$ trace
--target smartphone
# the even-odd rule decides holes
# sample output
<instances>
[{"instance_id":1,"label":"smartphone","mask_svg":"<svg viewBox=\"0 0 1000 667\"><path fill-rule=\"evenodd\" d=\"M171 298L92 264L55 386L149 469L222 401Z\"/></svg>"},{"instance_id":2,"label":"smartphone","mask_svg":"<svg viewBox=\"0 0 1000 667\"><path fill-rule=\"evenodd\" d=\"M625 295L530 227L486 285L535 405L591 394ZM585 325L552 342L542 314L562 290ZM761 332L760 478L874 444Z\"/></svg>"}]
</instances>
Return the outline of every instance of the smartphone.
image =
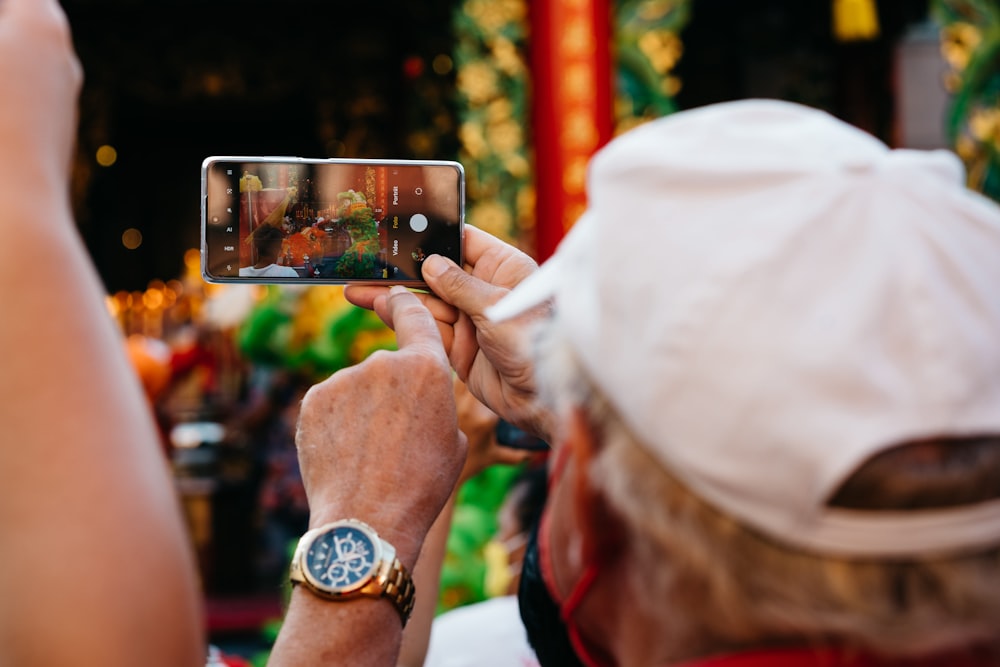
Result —
<instances>
[{"instance_id":1,"label":"smartphone","mask_svg":"<svg viewBox=\"0 0 1000 667\"><path fill-rule=\"evenodd\" d=\"M400 284L422 288L421 264L431 254L441 254L462 265L465 173L460 163L448 161L345 159L315 159L292 157L211 156L202 163L202 274L211 283L261 283Z\"/></svg>"},{"instance_id":2,"label":"smartphone","mask_svg":"<svg viewBox=\"0 0 1000 667\"><path fill-rule=\"evenodd\" d=\"M495 437L498 444L509 447L518 449L535 450L545 450L549 449L548 443L541 439L528 433L508 422L500 418L495 427Z\"/></svg>"}]
</instances>

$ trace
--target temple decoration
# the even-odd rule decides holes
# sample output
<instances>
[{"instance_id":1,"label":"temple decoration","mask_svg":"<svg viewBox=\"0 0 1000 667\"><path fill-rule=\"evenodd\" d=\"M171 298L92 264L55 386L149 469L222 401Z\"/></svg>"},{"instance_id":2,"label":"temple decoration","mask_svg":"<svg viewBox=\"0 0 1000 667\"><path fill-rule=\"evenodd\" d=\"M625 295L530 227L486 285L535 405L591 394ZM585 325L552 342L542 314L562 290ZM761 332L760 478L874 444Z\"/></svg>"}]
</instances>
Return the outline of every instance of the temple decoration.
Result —
<instances>
[{"instance_id":1,"label":"temple decoration","mask_svg":"<svg viewBox=\"0 0 1000 667\"><path fill-rule=\"evenodd\" d=\"M552 253L564 234L581 215L586 206L585 186L587 165L591 154L612 137L612 105L610 7L607 0L555 0L532 4L532 50L534 143L536 158L536 189L540 195L536 201L538 259L543 260Z\"/></svg>"},{"instance_id":2,"label":"temple decoration","mask_svg":"<svg viewBox=\"0 0 1000 667\"><path fill-rule=\"evenodd\" d=\"M528 31L528 9L526 0L466 0L459 4L454 16L456 78L460 148L459 159L466 168L467 202L466 218L469 223L516 244L533 255L534 221L534 188L527 133L529 125L528 66L524 56Z\"/></svg>"},{"instance_id":3,"label":"temple decoration","mask_svg":"<svg viewBox=\"0 0 1000 667\"><path fill-rule=\"evenodd\" d=\"M680 81L672 72L683 51L680 33L689 19L691 0L551 0L530 4L522 0L464 0L454 12L455 51L460 153L467 175L467 221L516 244L540 260L548 256L585 207L584 185L587 161L594 150L614 135L649 119L673 112ZM531 63L527 61L530 32Z\"/></svg>"},{"instance_id":4,"label":"temple decoration","mask_svg":"<svg viewBox=\"0 0 1000 667\"><path fill-rule=\"evenodd\" d=\"M1000 202L1000 9L993 0L932 0L932 14L941 26L941 52L950 68L945 80L945 86L952 96L946 124L949 139L966 166L969 186Z\"/></svg>"},{"instance_id":5,"label":"temple decoration","mask_svg":"<svg viewBox=\"0 0 1000 667\"><path fill-rule=\"evenodd\" d=\"M672 73L683 52L683 45L680 34L689 21L691 0L624 0L618 2L613 26L614 54L617 70L617 81L615 105L615 135L651 119L677 111L675 98L681 87L680 79Z\"/></svg>"}]
</instances>

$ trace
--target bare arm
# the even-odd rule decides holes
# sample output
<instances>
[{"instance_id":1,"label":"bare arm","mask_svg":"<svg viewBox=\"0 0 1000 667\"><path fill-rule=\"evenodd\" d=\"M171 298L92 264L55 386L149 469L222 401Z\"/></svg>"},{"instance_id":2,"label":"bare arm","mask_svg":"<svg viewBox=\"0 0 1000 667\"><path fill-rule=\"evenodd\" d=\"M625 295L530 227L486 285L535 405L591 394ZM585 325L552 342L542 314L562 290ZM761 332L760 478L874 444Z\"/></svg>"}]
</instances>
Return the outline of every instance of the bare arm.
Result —
<instances>
[{"instance_id":1,"label":"bare arm","mask_svg":"<svg viewBox=\"0 0 1000 667\"><path fill-rule=\"evenodd\" d=\"M205 652L194 562L150 410L104 305L102 289L73 224L68 197L69 167L76 127L76 102L81 76L64 16L56 0L1 0L0 5L0 89L6 100L0 107L0 344L5 357L0 369L0 522L7 536L0 551L0 663L9 664L133 665L137 661L159 665L204 665Z\"/></svg>"},{"instance_id":2,"label":"bare arm","mask_svg":"<svg viewBox=\"0 0 1000 667\"><path fill-rule=\"evenodd\" d=\"M458 432L450 369L434 319L414 295L397 286L387 295L386 314L396 331L399 350L377 352L358 365L346 368L311 388L302 402L296 441L310 512L311 528L339 519L355 518L365 522L396 548L398 558L412 572L433 521L439 516L453 490L465 459L466 439ZM271 656L271 666L292 665L299 667L327 664L396 665L402 637L401 619L389 600L367 598L341 602L326 601L299 586L293 590L286 616ZM416 597L436 595L436 591L416 590Z\"/></svg>"}]
</instances>

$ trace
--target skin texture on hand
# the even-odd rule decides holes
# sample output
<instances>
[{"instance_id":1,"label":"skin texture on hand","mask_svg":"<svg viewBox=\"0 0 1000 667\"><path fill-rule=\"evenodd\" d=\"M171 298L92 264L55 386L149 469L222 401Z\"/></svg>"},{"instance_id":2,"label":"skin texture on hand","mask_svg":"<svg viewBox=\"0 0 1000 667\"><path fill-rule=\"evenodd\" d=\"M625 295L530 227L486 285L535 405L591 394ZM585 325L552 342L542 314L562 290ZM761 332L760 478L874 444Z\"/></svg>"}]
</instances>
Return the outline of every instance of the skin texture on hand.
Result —
<instances>
[{"instance_id":1,"label":"skin texture on hand","mask_svg":"<svg viewBox=\"0 0 1000 667\"><path fill-rule=\"evenodd\" d=\"M414 295L401 288L394 288L386 303L396 331L398 351L378 351L361 363L344 369L311 388L303 398L296 441L303 479L310 506L312 527L350 516L366 521L397 547L406 564L412 566L425 533L449 497L465 458L465 439L458 430L450 369L433 318Z\"/></svg>"},{"instance_id":2,"label":"skin texture on hand","mask_svg":"<svg viewBox=\"0 0 1000 667\"><path fill-rule=\"evenodd\" d=\"M436 319L451 365L472 393L499 416L544 439L550 439L553 418L537 401L528 335L531 321L546 315L542 307L512 320L496 323L484 316L486 309L498 301L538 267L536 263L521 251L474 227L465 226L465 270L443 257L432 255L423 264L423 277L434 293L418 295ZM345 291L346 298L356 305L374 310L388 325L393 326L386 316L384 303L385 287L349 286Z\"/></svg>"},{"instance_id":3,"label":"skin texture on hand","mask_svg":"<svg viewBox=\"0 0 1000 667\"><path fill-rule=\"evenodd\" d=\"M356 518L366 522L397 549L397 555L412 573L429 530L451 495L466 460L467 439L458 431L451 371L435 320L416 296L399 286L385 295L384 311L396 330L398 350L377 352L356 365L342 370L311 388L303 399L296 439L303 479L310 506L311 528L341 518ZM395 665L403 627L393 606L387 599L362 599L343 602L324 601L298 586L295 590L269 665L339 664L348 655L352 664ZM437 594L417 588L417 597Z\"/></svg>"},{"instance_id":4,"label":"skin texture on hand","mask_svg":"<svg viewBox=\"0 0 1000 667\"><path fill-rule=\"evenodd\" d=\"M474 396L463 382L456 377L454 382L456 407L459 427L468 439L468 452L460 479L460 484L478 474L488 467L495 464L514 465L524 462L534 455L531 451L503 446L497 442L495 430L499 417Z\"/></svg>"}]
</instances>

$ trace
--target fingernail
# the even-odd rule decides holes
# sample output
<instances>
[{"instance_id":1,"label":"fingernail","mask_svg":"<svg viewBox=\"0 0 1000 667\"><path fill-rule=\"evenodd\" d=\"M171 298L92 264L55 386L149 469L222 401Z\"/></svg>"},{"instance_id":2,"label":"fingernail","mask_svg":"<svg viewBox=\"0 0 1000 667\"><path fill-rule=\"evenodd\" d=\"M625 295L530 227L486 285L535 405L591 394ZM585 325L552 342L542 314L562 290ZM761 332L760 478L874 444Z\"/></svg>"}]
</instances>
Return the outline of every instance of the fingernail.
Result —
<instances>
[{"instance_id":1,"label":"fingernail","mask_svg":"<svg viewBox=\"0 0 1000 667\"><path fill-rule=\"evenodd\" d=\"M442 256L434 254L427 257L423 263L423 273L431 277L436 277L442 275L449 267L449 262Z\"/></svg>"},{"instance_id":2,"label":"fingernail","mask_svg":"<svg viewBox=\"0 0 1000 667\"><path fill-rule=\"evenodd\" d=\"M393 285L389 291L390 295L396 295L408 292L407 288L403 286L399 285Z\"/></svg>"}]
</instances>

